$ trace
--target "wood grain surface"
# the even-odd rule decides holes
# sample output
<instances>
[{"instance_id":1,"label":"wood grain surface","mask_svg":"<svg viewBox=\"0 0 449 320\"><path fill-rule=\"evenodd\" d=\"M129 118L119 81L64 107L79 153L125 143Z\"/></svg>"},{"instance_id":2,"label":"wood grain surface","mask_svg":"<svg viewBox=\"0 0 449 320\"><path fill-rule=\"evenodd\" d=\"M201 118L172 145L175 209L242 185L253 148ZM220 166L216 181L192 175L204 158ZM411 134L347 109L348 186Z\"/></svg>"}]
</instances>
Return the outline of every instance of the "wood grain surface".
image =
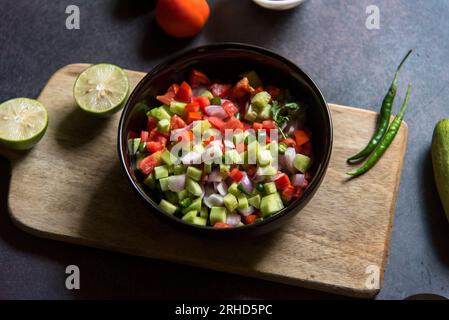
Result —
<instances>
[{"instance_id":1,"label":"wood grain surface","mask_svg":"<svg viewBox=\"0 0 449 320\"><path fill-rule=\"evenodd\" d=\"M379 291L388 254L388 247L404 155L407 143L407 127L404 123L392 145L374 169L358 179L348 180L345 174L350 168L344 160L363 147L374 130L377 116L374 112L331 104L334 127L334 142L332 158L325 179L312 201L287 225L274 233L246 241L238 240L207 240L178 232L155 217L133 193L119 165L116 147L119 113L107 119L92 118L75 107L72 95L72 89L76 76L88 65L74 64L60 69L48 82L38 99L48 107L49 125L47 133L41 142L29 152L17 153L1 150L12 162L13 169L9 197L10 215L15 224L22 229L36 236L186 264L356 297L373 297ZM128 71L133 86L143 77L143 73ZM379 281L375 281L378 273Z\"/></svg>"}]
</instances>

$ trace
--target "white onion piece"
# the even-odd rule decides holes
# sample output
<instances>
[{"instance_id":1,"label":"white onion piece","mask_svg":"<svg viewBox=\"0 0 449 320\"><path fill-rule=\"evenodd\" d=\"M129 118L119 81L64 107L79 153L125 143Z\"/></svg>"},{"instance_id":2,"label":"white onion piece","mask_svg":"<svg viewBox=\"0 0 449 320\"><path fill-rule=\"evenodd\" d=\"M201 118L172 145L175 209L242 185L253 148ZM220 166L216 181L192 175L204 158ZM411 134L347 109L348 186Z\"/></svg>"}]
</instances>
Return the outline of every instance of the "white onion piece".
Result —
<instances>
[{"instance_id":1,"label":"white onion piece","mask_svg":"<svg viewBox=\"0 0 449 320\"><path fill-rule=\"evenodd\" d=\"M196 151L192 151L192 152L187 153L181 160L184 165L196 164L200 164L202 159L202 155L201 153Z\"/></svg>"},{"instance_id":2,"label":"white onion piece","mask_svg":"<svg viewBox=\"0 0 449 320\"><path fill-rule=\"evenodd\" d=\"M241 215L246 217L254 213L255 210L253 206L250 206L244 209L239 209L238 211Z\"/></svg>"},{"instance_id":3,"label":"white onion piece","mask_svg":"<svg viewBox=\"0 0 449 320\"><path fill-rule=\"evenodd\" d=\"M303 187L305 183L305 176L302 174L296 174L293 176L292 183L293 185L297 187Z\"/></svg>"},{"instance_id":4,"label":"white onion piece","mask_svg":"<svg viewBox=\"0 0 449 320\"><path fill-rule=\"evenodd\" d=\"M213 171L209 174L208 179L208 181L211 182L221 182L223 179L223 177L221 176L219 171Z\"/></svg>"},{"instance_id":5,"label":"white onion piece","mask_svg":"<svg viewBox=\"0 0 449 320\"><path fill-rule=\"evenodd\" d=\"M296 172L294 165L294 161L296 154L296 152L294 148L288 147L290 148L287 148L284 154L285 163L285 167L288 171L292 173Z\"/></svg>"},{"instance_id":6,"label":"white onion piece","mask_svg":"<svg viewBox=\"0 0 449 320\"><path fill-rule=\"evenodd\" d=\"M246 173L244 173L244 175L241 181L240 182L243 186L247 192L251 192L253 188L251 182Z\"/></svg>"},{"instance_id":7,"label":"white onion piece","mask_svg":"<svg viewBox=\"0 0 449 320\"><path fill-rule=\"evenodd\" d=\"M205 111L207 115L215 117L222 119L224 119L228 117L228 115L225 110L221 106L217 105L210 105L205 108Z\"/></svg>"},{"instance_id":8,"label":"white onion piece","mask_svg":"<svg viewBox=\"0 0 449 320\"><path fill-rule=\"evenodd\" d=\"M218 194L211 194L208 198L208 202L213 206L219 207L224 205L224 200L222 196Z\"/></svg>"},{"instance_id":9,"label":"white onion piece","mask_svg":"<svg viewBox=\"0 0 449 320\"><path fill-rule=\"evenodd\" d=\"M186 175L184 174L182 175L178 175L170 176L168 179L168 189L174 192L179 192L185 189L185 187Z\"/></svg>"},{"instance_id":10,"label":"white onion piece","mask_svg":"<svg viewBox=\"0 0 449 320\"><path fill-rule=\"evenodd\" d=\"M241 222L241 216L235 213L229 213L226 218L226 222L227 224L235 226Z\"/></svg>"},{"instance_id":11,"label":"white onion piece","mask_svg":"<svg viewBox=\"0 0 449 320\"><path fill-rule=\"evenodd\" d=\"M228 188L225 182L220 182L217 186L217 190L220 195L225 196L226 196Z\"/></svg>"},{"instance_id":12,"label":"white onion piece","mask_svg":"<svg viewBox=\"0 0 449 320\"><path fill-rule=\"evenodd\" d=\"M209 209L213 207L214 206L210 203L209 198L210 197L204 197L203 200L203 202Z\"/></svg>"}]
</instances>

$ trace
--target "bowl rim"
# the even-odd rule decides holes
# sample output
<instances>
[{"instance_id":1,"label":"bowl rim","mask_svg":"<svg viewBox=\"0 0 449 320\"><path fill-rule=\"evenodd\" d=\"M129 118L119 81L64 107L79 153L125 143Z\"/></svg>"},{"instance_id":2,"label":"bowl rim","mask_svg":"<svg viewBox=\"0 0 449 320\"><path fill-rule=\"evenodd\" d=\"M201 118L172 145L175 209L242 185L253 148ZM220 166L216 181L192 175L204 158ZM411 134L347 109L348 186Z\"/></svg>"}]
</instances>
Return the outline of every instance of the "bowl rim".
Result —
<instances>
[{"instance_id":1,"label":"bowl rim","mask_svg":"<svg viewBox=\"0 0 449 320\"><path fill-rule=\"evenodd\" d=\"M138 83L129 96L121 113L118 128L118 134L117 149L120 163L129 183L132 187L141 197L148 204L161 216L173 222L182 227L195 231L218 234L249 232L256 228L260 228L277 220L287 215L294 210L302 210L313 197L324 179L330 160L333 148L333 122L331 112L327 103L320 89L309 75L301 68L293 62L277 53L268 49L254 45L235 42L221 42L212 44L198 46L181 51L168 57L151 69ZM263 220L257 223L231 228L215 228L208 226L202 226L186 223L182 219L166 213L159 209L157 204L137 183L132 177L125 160L124 144L122 139L125 122L129 113L136 104L134 100L144 91L149 79L162 70L182 58L197 53L203 53L207 51L215 51L220 50L235 50L250 51L270 57L280 61L296 71L316 94L320 104L324 105L324 111L327 116L329 133L329 146L326 150L320 166L302 197L295 200L278 213Z\"/></svg>"}]
</instances>

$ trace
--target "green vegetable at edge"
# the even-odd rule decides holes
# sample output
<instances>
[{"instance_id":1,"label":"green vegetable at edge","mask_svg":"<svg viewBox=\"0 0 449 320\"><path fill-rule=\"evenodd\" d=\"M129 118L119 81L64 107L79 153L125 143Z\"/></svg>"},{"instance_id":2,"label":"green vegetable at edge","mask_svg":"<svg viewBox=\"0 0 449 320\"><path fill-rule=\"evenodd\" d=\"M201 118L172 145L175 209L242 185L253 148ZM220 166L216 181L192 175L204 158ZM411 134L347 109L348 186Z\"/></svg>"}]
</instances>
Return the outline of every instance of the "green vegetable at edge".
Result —
<instances>
[{"instance_id":1,"label":"green vegetable at edge","mask_svg":"<svg viewBox=\"0 0 449 320\"><path fill-rule=\"evenodd\" d=\"M365 148L355 155L347 159L348 162L354 162L359 161L367 157L376 147L385 135L387 131L390 119L391 113L392 108L397 91L398 77L399 72L403 64L409 56L413 50L410 50L403 59L397 68L395 73L394 78L388 92L384 98L381 109L378 127L373 136Z\"/></svg>"},{"instance_id":2,"label":"green vegetable at edge","mask_svg":"<svg viewBox=\"0 0 449 320\"><path fill-rule=\"evenodd\" d=\"M435 180L438 192L445 212L449 221L449 119L445 119L438 122L433 133L432 146L432 161Z\"/></svg>"},{"instance_id":3,"label":"green vegetable at edge","mask_svg":"<svg viewBox=\"0 0 449 320\"><path fill-rule=\"evenodd\" d=\"M400 111L395 118L389 127L387 132L380 142L376 147L373 152L364 165L352 172L346 173L351 176L356 177L363 174L373 167L381 157L391 144L400 128L408 103L410 95L411 90L411 86L409 83L407 90L406 96L402 107Z\"/></svg>"},{"instance_id":4,"label":"green vegetable at edge","mask_svg":"<svg viewBox=\"0 0 449 320\"><path fill-rule=\"evenodd\" d=\"M276 101L273 101L272 105L272 109L273 119L275 122L283 138L287 138L285 134L282 129L282 127L285 123L289 121L289 115L284 112L289 110L294 111L301 109L300 108L300 106L296 103L287 103L282 106Z\"/></svg>"}]
</instances>

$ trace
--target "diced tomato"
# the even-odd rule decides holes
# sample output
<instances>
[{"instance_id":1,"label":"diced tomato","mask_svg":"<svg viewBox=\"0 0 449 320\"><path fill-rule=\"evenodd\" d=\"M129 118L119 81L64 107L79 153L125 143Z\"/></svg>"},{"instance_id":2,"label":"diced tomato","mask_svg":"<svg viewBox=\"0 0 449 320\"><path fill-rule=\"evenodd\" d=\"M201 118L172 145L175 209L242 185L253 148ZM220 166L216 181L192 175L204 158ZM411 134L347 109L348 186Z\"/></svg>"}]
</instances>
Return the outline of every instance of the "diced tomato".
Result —
<instances>
[{"instance_id":1,"label":"diced tomato","mask_svg":"<svg viewBox=\"0 0 449 320\"><path fill-rule=\"evenodd\" d=\"M189 112L199 112L200 108L200 106L198 102L197 101L193 101L195 102L192 102L186 105L184 110L188 113Z\"/></svg>"},{"instance_id":2,"label":"diced tomato","mask_svg":"<svg viewBox=\"0 0 449 320\"><path fill-rule=\"evenodd\" d=\"M193 88L199 87L201 85L208 85L210 82L209 78L202 72L195 69L192 69L189 80L190 83Z\"/></svg>"},{"instance_id":3,"label":"diced tomato","mask_svg":"<svg viewBox=\"0 0 449 320\"><path fill-rule=\"evenodd\" d=\"M139 136L136 132L132 131L129 131L128 135L128 139L134 139L139 137Z\"/></svg>"},{"instance_id":4,"label":"diced tomato","mask_svg":"<svg viewBox=\"0 0 449 320\"><path fill-rule=\"evenodd\" d=\"M312 155L312 145L310 141L306 143L302 146L302 148L301 153L309 157L313 156Z\"/></svg>"},{"instance_id":5,"label":"diced tomato","mask_svg":"<svg viewBox=\"0 0 449 320\"><path fill-rule=\"evenodd\" d=\"M197 121L202 119L202 114L199 112L189 112L188 111L186 120L188 124L193 123L191 122Z\"/></svg>"},{"instance_id":6,"label":"diced tomato","mask_svg":"<svg viewBox=\"0 0 449 320\"><path fill-rule=\"evenodd\" d=\"M141 131L140 140L141 138L141 143L146 142L148 141L149 137L149 132L147 131L143 131L145 130Z\"/></svg>"},{"instance_id":7,"label":"diced tomato","mask_svg":"<svg viewBox=\"0 0 449 320\"><path fill-rule=\"evenodd\" d=\"M214 97L218 97L222 98L226 97L229 93L232 87L231 85L227 84L221 84L215 83L210 86L210 90Z\"/></svg>"},{"instance_id":8,"label":"diced tomato","mask_svg":"<svg viewBox=\"0 0 449 320\"><path fill-rule=\"evenodd\" d=\"M239 129L242 130L244 129L244 127L241 121L234 117L231 117L226 123L225 121L224 127L223 125L222 130L230 129L235 130Z\"/></svg>"},{"instance_id":9,"label":"diced tomato","mask_svg":"<svg viewBox=\"0 0 449 320\"><path fill-rule=\"evenodd\" d=\"M294 134L295 136L296 144L299 146L301 146L308 142L310 139L310 138L306 131L302 130L295 130Z\"/></svg>"},{"instance_id":10,"label":"diced tomato","mask_svg":"<svg viewBox=\"0 0 449 320\"><path fill-rule=\"evenodd\" d=\"M283 191L282 189L281 195L282 199L286 202L289 202L295 194L295 187L292 185L288 185Z\"/></svg>"},{"instance_id":11,"label":"diced tomato","mask_svg":"<svg viewBox=\"0 0 449 320\"><path fill-rule=\"evenodd\" d=\"M147 141L151 141L160 142L165 146L167 142L168 135L164 134L160 132L155 128L150 133Z\"/></svg>"},{"instance_id":12,"label":"diced tomato","mask_svg":"<svg viewBox=\"0 0 449 320\"><path fill-rule=\"evenodd\" d=\"M158 101L159 101L166 105L170 105L170 104L174 99L179 89L179 87L177 84L173 84L168 90L165 95L158 96L156 97Z\"/></svg>"},{"instance_id":13,"label":"diced tomato","mask_svg":"<svg viewBox=\"0 0 449 320\"><path fill-rule=\"evenodd\" d=\"M150 141L146 143L146 148L149 153L152 153L163 150L165 147L165 146L162 142L158 141Z\"/></svg>"},{"instance_id":14,"label":"diced tomato","mask_svg":"<svg viewBox=\"0 0 449 320\"><path fill-rule=\"evenodd\" d=\"M232 226L232 225L221 222L218 222L214 224L214 227L217 228L231 228Z\"/></svg>"},{"instance_id":15,"label":"diced tomato","mask_svg":"<svg viewBox=\"0 0 449 320\"><path fill-rule=\"evenodd\" d=\"M280 94L281 90L278 88L270 85L265 88L267 92L271 95L272 100L276 100Z\"/></svg>"},{"instance_id":16,"label":"diced tomato","mask_svg":"<svg viewBox=\"0 0 449 320\"><path fill-rule=\"evenodd\" d=\"M250 224L254 223L256 221L257 217L257 216L253 214L242 218L243 219L243 223L247 225Z\"/></svg>"},{"instance_id":17,"label":"diced tomato","mask_svg":"<svg viewBox=\"0 0 449 320\"><path fill-rule=\"evenodd\" d=\"M150 116L149 115L147 122L147 131L149 132L153 130L157 125L157 120L154 118Z\"/></svg>"},{"instance_id":18,"label":"diced tomato","mask_svg":"<svg viewBox=\"0 0 449 320\"><path fill-rule=\"evenodd\" d=\"M208 98L206 97L201 96L196 98L196 101L199 105L202 111L204 112L206 107L210 105L210 102Z\"/></svg>"},{"instance_id":19,"label":"diced tomato","mask_svg":"<svg viewBox=\"0 0 449 320\"><path fill-rule=\"evenodd\" d=\"M274 181L276 185L277 189L282 190L284 190L291 185L290 179L289 178L286 174L282 174L275 180Z\"/></svg>"},{"instance_id":20,"label":"diced tomato","mask_svg":"<svg viewBox=\"0 0 449 320\"><path fill-rule=\"evenodd\" d=\"M245 96L245 95L249 93L250 95L254 90L255 89L251 87L247 78L245 77L239 81L234 87L232 90L232 97L235 98L241 98Z\"/></svg>"},{"instance_id":21,"label":"diced tomato","mask_svg":"<svg viewBox=\"0 0 449 320\"><path fill-rule=\"evenodd\" d=\"M184 102L186 103L190 103L192 99L192 89L188 83L184 81L180 86L175 98L177 102L178 101Z\"/></svg>"},{"instance_id":22,"label":"diced tomato","mask_svg":"<svg viewBox=\"0 0 449 320\"><path fill-rule=\"evenodd\" d=\"M230 175L231 179L235 182L240 182L243 178L244 175L243 174L239 169L235 168L231 170Z\"/></svg>"},{"instance_id":23,"label":"diced tomato","mask_svg":"<svg viewBox=\"0 0 449 320\"><path fill-rule=\"evenodd\" d=\"M282 139L279 141L284 143L289 147L295 147L296 145L295 139L294 141L292 138L284 138L286 139Z\"/></svg>"},{"instance_id":24,"label":"diced tomato","mask_svg":"<svg viewBox=\"0 0 449 320\"><path fill-rule=\"evenodd\" d=\"M224 121L219 118L215 117L208 117L207 119L211 125L217 129L222 130L225 124Z\"/></svg>"},{"instance_id":25,"label":"diced tomato","mask_svg":"<svg viewBox=\"0 0 449 320\"><path fill-rule=\"evenodd\" d=\"M252 129L252 127L247 123L243 123L244 127L244 131L246 131L250 129Z\"/></svg>"},{"instance_id":26,"label":"diced tomato","mask_svg":"<svg viewBox=\"0 0 449 320\"><path fill-rule=\"evenodd\" d=\"M300 198L302 195L305 188L304 186L304 188L298 187L297 186L293 195L293 197L298 198ZM305 181L307 181L306 179Z\"/></svg>"},{"instance_id":27,"label":"diced tomato","mask_svg":"<svg viewBox=\"0 0 449 320\"><path fill-rule=\"evenodd\" d=\"M276 129L277 128L276 123L272 120L267 120L263 121L262 125L263 129L269 130L273 129Z\"/></svg>"},{"instance_id":28,"label":"diced tomato","mask_svg":"<svg viewBox=\"0 0 449 320\"><path fill-rule=\"evenodd\" d=\"M170 122L170 129L173 130L179 129L181 128L185 128L187 125L182 118L176 115L173 115Z\"/></svg>"},{"instance_id":29,"label":"diced tomato","mask_svg":"<svg viewBox=\"0 0 449 320\"><path fill-rule=\"evenodd\" d=\"M263 129L263 125L262 123L254 122L253 125L254 130L257 130L255 131Z\"/></svg>"},{"instance_id":30,"label":"diced tomato","mask_svg":"<svg viewBox=\"0 0 449 320\"><path fill-rule=\"evenodd\" d=\"M160 165L161 163L161 157L162 151L158 151L147 157L142 160L138 165L139 169L141 170L143 174L147 175L153 172L153 171L155 167Z\"/></svg>"},{"instance_id":31,"label":"diced tomato","mask_svg":"<svg viewBox=\"0 0 449 320\"><path fill-rule=\"evenodd\" d=\"M235 114L239 111L237 107L230 101L225 101L222 103L222 107L229 116L230 117L234 117Z\"/></svg>"}]
</instances>

